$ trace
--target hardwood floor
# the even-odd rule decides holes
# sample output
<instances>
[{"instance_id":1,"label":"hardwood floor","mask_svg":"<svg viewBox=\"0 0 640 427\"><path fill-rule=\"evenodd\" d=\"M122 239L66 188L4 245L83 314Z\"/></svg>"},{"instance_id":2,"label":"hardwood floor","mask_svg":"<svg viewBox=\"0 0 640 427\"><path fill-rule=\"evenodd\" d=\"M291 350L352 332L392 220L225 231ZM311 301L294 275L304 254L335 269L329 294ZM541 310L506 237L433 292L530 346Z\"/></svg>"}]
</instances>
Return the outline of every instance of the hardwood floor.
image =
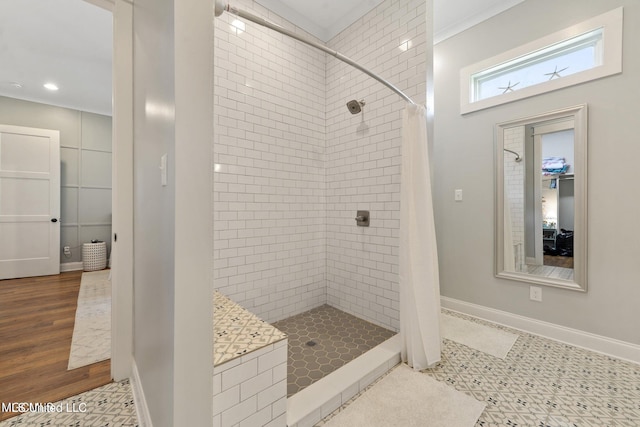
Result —
<instances>
[{"instance_id":1,"label":"hardwood floor","mask_svg":"<svg viewBox=\"0 0 640 427\"><path fill-rule=\"evenodd\" d=\"M573 261L573 257L562 256L544 255L544 262L543 260L544 265L560 267L567 268L571 269L574 268Z\"/></svg>"},{"instance_id":2,"label":"hardwood floor","mask_svg":"<svg viewBox=\"0 0 640 427\"><path fill-rule=\"evenodd\" d=\"M67 367L74 325L76 307L82 272L78 271L58 275L19 279L0 280L0 402L6 403L17 402L53 402L103 385L111 382L109 360L67 371ZM9 418L17 414L1 412L0 421Z\"/></svg>"}]
</instances>

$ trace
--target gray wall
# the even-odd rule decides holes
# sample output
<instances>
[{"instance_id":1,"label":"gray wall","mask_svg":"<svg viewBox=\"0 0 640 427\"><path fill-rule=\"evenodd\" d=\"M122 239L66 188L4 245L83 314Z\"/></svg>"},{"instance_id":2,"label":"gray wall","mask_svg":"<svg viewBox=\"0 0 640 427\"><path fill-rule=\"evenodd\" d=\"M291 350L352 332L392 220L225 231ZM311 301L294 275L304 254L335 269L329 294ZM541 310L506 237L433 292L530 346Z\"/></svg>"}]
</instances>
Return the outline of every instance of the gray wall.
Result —
<instances>
[{"instance_id":1,"label":"gray wall","mask_svg":"<svg viewBox=\"0 0 640 427\"><path fill-rule=\"evenodd\" d=\"M134 355L152 421L155 426L170 426L173 418L174 304L174 249L175 189L174 162L175 156L173 42L173 0L153 1L140 1L134 11L134 232ZM160 187L160 158L164 153L168 153L168 186Z\"/></svg>"},{"instance_id":2,"label":"gray wall","mask_svg":"<svg viewBox=\"0 0 640 427\"><path fill-rule=\"evenodd\" d=\"M640 39L640 1L603 0L581 1L527 0L519 5L435 46L435 184L436 222L441 273L441 293L445 296L633 343L640 344L637 307L640 300L638 252L640 199L636 195L640 177L637 121L640 99L640 61L636 41ZM529 285L496 278L494 274L494 124L581 103L589 104L588 163L588 225L589 241L588 268L589 290L584 293L548 287L543 288L543 303L529 301ZM459 112L459 72L461 68L531 41L622 5L624 9L623 73L587 83L461 116ZM455 188L464 189L464 202L453 202Z\"/></svg>"},{"instance_id":3,"label":"gray wall","mask_svg":"<svg viewBox=\"0 0 640 427\"><path fill-rule=\"evenodd\" d=\"M212 60L213 24L213 3L199 0L140 0L135 2L133 13L133 52L134 188L133 192L134 218L134 321L133 356L153 426L206 426L212 423L213 365L213 292L212 279L213 241L212 216L213 68ZM167 186L161 186L160 157L167 153Z\"/></svg>"},{"instance_id":4,"label":"gray wall","mask_svg":"<svg viewBox=\"0 0 640 427\"><path fill-rule=\"evenodd\" d=\"M109 252L111 243L111 224L112 152L111 117L102 115L0 96L0 123L21 126L60 130L61 186L61 220L60 257L61 263L78 262L82 261L82 244L95 239L106 241ZM65 256L62 251L63 246L71 246L71 256Z\"/></svg>"}]
</instances>

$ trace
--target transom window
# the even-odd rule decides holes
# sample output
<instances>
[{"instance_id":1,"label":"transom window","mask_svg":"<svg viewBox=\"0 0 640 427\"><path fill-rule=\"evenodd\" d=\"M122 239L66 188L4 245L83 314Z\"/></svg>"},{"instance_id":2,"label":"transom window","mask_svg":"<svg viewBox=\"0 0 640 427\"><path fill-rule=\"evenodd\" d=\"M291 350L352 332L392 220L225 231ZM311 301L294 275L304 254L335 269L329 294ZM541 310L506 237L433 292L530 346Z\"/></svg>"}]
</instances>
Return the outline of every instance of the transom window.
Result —
<instances>
[{"instance_id":1,"label":"transom window","mask_svg":"<svg viewBox=\"0 0 640 427\"><path fill-rule=\"evenodd\" d=\"M622 8L619 8L564 30L484 61L464 68L461 72L461 114L466 113L569 86L621 72L622 20Z\"/></svg>"}]
</instances>

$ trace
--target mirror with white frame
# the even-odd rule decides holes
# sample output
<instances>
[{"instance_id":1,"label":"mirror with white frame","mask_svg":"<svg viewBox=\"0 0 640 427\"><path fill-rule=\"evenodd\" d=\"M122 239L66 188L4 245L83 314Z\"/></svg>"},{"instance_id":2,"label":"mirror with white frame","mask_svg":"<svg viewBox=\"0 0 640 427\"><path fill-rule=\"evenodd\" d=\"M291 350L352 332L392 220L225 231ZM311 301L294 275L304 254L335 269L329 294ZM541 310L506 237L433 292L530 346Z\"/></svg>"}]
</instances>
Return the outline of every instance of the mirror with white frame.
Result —
<instances>
[{"instance_id":1,"label":"mirror with white frame","mask_svg":"<svg viewBox=\"0 0 640 427\"><path fill-rule=\"evenodd\" d=\"M580 105L533 116L496 124L496 276L500 278L583 291L587 288L587 105Z\"/></svg>"}]
</instances>

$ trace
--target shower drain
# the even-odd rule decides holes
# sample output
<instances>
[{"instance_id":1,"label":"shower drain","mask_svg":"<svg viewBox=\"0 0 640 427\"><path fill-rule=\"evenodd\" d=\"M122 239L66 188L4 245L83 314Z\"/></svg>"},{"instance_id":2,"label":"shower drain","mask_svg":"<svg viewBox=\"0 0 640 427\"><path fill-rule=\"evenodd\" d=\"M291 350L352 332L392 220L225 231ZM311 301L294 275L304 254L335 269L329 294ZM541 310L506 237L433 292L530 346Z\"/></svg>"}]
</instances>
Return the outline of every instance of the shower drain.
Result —
<instances>
[{"instance_id":1,"label":"shower drain","mask_svg":"<svg viewBox=\"0 0 640 427\"><path fill-rule=\"evenodd\" d=\"M316 345L316 342L312 340L311 340L307 342L306 341L306 345L312 347Z\"/></svg>"}]
</instances>

